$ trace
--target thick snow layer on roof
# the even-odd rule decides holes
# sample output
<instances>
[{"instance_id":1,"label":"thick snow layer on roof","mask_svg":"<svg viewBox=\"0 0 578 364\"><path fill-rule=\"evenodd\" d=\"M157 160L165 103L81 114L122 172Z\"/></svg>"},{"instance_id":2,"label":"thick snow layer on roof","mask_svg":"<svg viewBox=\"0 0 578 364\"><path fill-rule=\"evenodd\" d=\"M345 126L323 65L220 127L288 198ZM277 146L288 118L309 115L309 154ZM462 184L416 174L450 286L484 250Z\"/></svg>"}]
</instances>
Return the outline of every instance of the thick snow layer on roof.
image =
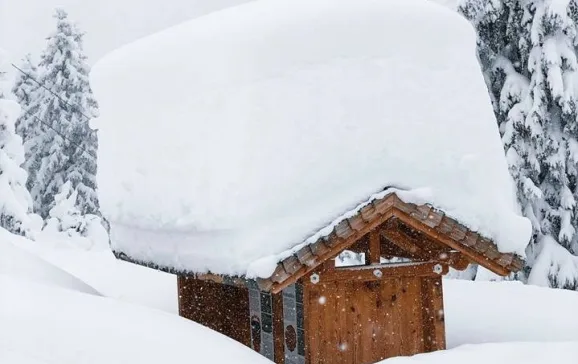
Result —
<instances>
[{"instance_id":1,"label":"thick snow layer on roof","mask_svg":"<svg viewBox=\"0 0 578 364\"><path fill-rule=\"evenodd\" d=\"M92 84L101 106L101 118L95 123L99 130L99 184L102 209L111 224L112 247L134 258L177 269L266 277L281 256L389 185L404 191L404 201L428 202L495 241L501 251L522 253L531 233L528 221L518 215L511 181L487 91L475 56L475 35L467 21L443 6L424 0L269 0L252 2L204 16L123 47L101 60L92 71Z\"/></svg>"}]
</instances>

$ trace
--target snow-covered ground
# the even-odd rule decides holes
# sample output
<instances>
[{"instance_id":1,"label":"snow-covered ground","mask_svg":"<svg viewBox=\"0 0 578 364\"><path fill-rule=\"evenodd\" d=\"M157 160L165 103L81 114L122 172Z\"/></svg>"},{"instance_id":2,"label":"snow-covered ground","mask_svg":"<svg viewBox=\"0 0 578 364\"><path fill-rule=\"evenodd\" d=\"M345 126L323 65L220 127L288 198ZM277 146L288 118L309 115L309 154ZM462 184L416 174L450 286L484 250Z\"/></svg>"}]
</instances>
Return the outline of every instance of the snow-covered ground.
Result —
<instances>
[{"instance_id":1,"label":"snow-covered ground","mask_svg":"<svg viewBox=\"0 0 578 364\"><path fill-rule=\"evenodd\" d=\"M32 281L42 283L54 285L94 295L99 295L98 291L77 277L31 253L27 252L21 247L29 243L36 244L22 237L14 235L5 230L0 228L0 274L8 274Z\"/></svg>"},{"instance_id":2,"label":"snow-covered ground","mask_svg":"<svg viewBox=\"0 0 578 364\"><path fill-rule=\"evenodd\" d=\"M446 314L447 336L447 343L450 348L465 344L517 341L559 341L578 340L578 317L572 313L578 305L578 293L570 291L523 285L518 282L475 282L447 279L444 283L444 301ZM13 249L1 249L8 252L2 255L1 261L16 261L23 262L23 258L11 257L14 253L24 254L20 251L25 250L39 256L85 282L103 295L127 302L158 309L171 313L177 313L177 297L175 276L121 261L115 259L111 252L107 248L88 250L78 248L66 241L45 240L33 242L0 230L0 237L4 239L12 235ZM0 269L0 273L8 273L11 269L20 276L25 265L27 272L33 271L29 267L36 262L35 256L29 254L30 262L14 264L7 269ZM3 243L6 247L10 247L9 243Z\"/></svg>"},{"instance_id":3,"label":"snow-covered ground","mask_svg":"<svg viewBox=\"0 0 578 364\"><path fill-rule=\"evenodd\" d=\"M11 241L20 248L36 255L85 282L106 297L115 298L127 302L146 306L177 314L177 289L176 276L117 260L107 246L99 246L88 249L84 246L79 247L73 240L44 235L39 237L39 241L32 241L15 236ZM1 268L0 273L5 273ZM4 231L0 229L0 233Z\"/></svg>"},{"instance_id":4,"label":"snow-covered ground","mask_svg":"<svg viewBox=\"0 0 578 364\"><path fill-rule=\"evenodd\" d=\"M231 364L251 364L270 363L266 358L229 338L188 320L161 311L125 303L114 299L95 296L65 289L36 283L13 276L0 275L0 362L8 364L38 363L55 364L125 364L129 363L150 364L192 361L198 363ZM4 355L11 359L6 362Z\"/></svg>"},{"instance_id":5,"label":"snow-covered ground","mask_svg":"<svg viewBox=\"0 0 578 364\"><path fill-rule=\"evenodd\" d=\"M476 282L446 279L444 283L444 306L446 327L447 345L451 348L466 344L525 341L530 342L578 341L578 317L575 312L578 307L578 292L523 285L519 282Z\"/></svg>"},{"instance_id":6,"label":"snow-covered ground","mask_svg":"<svg viewBox=\"0 0 578 364\"><path fill-rule=\"evenodd\" d=\"M251 363L268 362L238 344L176 316L176 284L174 276L116 260L107 249L81 249L65 239L29 241L0 230L0 293L0 363L21 364L52 363L59 364L98 363L152 363L165 360L178 360L195 351L200 363ZM526 285L516 282L479 282L444 280L444 298L448 351L388 360L384 363L477 363L575 364L578 356L578 318L575 313L578 302L578 293ZM90 286L106 297L95 295ZM43 258L58 266L49 265ZM227 348L215 350L217 346Z\"/></svg>"},{"instance_id":7,"label":"snow-covered ground","mask_svg":"<svg viewBox=\"0 0 578 364\"><path fill-rule=\"evenodd\" d=\"M418 355L411 357L392 358L379 363L384 364L494 364L574 364L578 359L578 342L534 343L528 343L517 342L513 343L505 343L474 345L465 345L455 349L451 350Z\"/></svg>"}]
</instances>

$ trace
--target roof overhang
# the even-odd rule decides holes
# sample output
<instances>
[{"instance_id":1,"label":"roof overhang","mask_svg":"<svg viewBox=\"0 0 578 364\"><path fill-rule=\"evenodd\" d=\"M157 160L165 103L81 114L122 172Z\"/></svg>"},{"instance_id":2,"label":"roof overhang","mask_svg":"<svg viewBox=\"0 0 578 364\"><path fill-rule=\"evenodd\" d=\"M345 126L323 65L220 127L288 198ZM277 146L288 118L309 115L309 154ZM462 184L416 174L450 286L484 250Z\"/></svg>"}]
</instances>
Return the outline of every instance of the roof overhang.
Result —
<instances>
[{"instance_id":1,"label":"roof overhang","mask_svg":"<svg viewBox=\"0 0 578 364\"><path fill-rule=\"evenodd\" d=\"M399 240L403 234L400 230L400 226L417 232L428 239L461 254L454 262L449 255L447 264L457 269L464 269L470 263L478 264L499 275L505 276L518 271L524 266L524 260L518 255L511 253L501 253L494 242L469 229L444 213L428 204L418 205L402 201L393 191L384 197L373 201L361 208L358 213L339 222L330 234L320 238L312 244L302 246L277 264L274 274L267 278L248 279L244 277L234 277L214 274L185 271L133 259L122 252L115 252L116 258L174 274L241 286L254 285L256 281L260 289L275 293L294 283L305 275L313 271L326 261L334 258L344 250L349 248L374 229L381 228L393 239Z\"/></svg>"}]
</instances>

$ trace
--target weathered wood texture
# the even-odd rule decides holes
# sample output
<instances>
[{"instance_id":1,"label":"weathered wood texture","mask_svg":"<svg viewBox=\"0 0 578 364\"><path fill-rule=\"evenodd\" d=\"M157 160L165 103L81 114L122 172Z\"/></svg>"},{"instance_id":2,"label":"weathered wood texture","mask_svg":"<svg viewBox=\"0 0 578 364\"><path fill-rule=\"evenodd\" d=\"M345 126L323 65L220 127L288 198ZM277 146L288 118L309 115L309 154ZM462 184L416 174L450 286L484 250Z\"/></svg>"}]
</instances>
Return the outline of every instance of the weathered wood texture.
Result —
<instances>
[{"instance_id":1,"label":"weathered wood texture","mask_svg":"<svg viewBox=\"0 0 578 364\"><path fill-rule=\"evenodd\" d=\"M329 259L332 259L345 249L368 250L368 261L375 261L379 259L376 247L378 240L376 235L377 231L383 239L380 243L381 257L394 256L408 257L417 260L431 260L432 255L444 253L453 250L461 253L468 261L479 264L501 276L521 270L524 261L518 256L511 253L500 253L495 244L478 233L470 230L445 214L429 205L417 205L401 201L394 192L380 199L375 200L364 207L356 214L340 222L328 236L321 238L314 243L302 248L279 263L274 273L270 278L257 280L261 289L276 293L312 271ZM366 238L369 248L358 243ZM463 259L456 267L464 267Z\"/></svg>"},{"instance_id":2,"label":"weathered wood texture","mask_svg":"<svg viewBox=\"0 0 578 364\"><path fill-rule=\"evenodd\" d=\"M381 255L381 247L380 249L381 244L379 230L375 229L370 231L368 235L369 235L369 250L366 254L366 259L367 263L372 264L379 264Z\"/></svg>"},{"instance_id":3,"label":"weathered wood texture","mask_svg":"<svg viewBox=\"0 0 578 364\"><path fill-rule=\"evenodd\" d=\"M178 277L179 315L192 320L234 339L247 346L251 345L248 290L244 288L221 284L210 281L184 277Z\"/></svg>"},{"instance_id":4,"label":"weathered wood texture","mask_svg":"<svg viewBox=\"0 0 578 364\"><path fill-rule=\"evenodd\" d=\"M442 276L437 277L425 277L421 279L422 317L422 322L424 326L424 351L428 352L445 349L446 344L445 339L445 324L443 302Z\"/></svg>"},{"instance_id":5,"label":"weathered wood texture","mask_svg":"<svg viewBox=\"0 0 578 364\"><path fill-rule=\"evenodd\" d=\"M445 348L445 338L443 318L443 302L440 276L431 274L426 276L409 276L385 277L380 280L365 281L361 280L329 280L314 284L306 284L304 289L306 320L305 325L307 334L307 364L369 364L391 357L426 352Z\"/></svg>"},{"instance_id":6,"label":"weathered wood texture","mask_svg":"<svg viewBox=\"0 0 578 364\"><path fill-rule=\"evenodd\" d=\"M435 274L443 275L448 273L449 268L445 263L427 262L418 262L414 263L386 264L379 264L364 266L356 266L325 269L316 272L319 276L319 283L326 283L330 281L361 281L365 282L398 277L416 277L431 276Z\"/></svg>"}]
</instances>

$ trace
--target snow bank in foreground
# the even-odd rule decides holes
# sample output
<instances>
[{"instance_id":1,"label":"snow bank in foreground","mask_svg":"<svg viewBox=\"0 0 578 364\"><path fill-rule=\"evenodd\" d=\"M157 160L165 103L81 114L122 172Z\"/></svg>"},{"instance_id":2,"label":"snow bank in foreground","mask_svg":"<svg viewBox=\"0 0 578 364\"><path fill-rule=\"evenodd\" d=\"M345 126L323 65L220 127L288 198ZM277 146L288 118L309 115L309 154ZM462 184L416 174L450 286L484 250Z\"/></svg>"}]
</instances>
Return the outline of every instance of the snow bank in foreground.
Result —
<instances>
[{"instance_id":1,"label":"snow bank in foreground","mask_svg":"<svg viewBox=\"0 0 578 364\"><path fill-rule=\"evenodd\" d=\"M23 250L14 244L21 245L25 244L28 240L22 237L14 235L4 229L0 228L0 274L7 274L19 277L28 280L44 284L57 286L70 289L81 292L96 295L100 295L95 289L74 276L34 255ZM0 296L4 295L4 292L0 291Z\"/></svg>"},{"instance_id":2,"label":"snow bank in foreground","mask_svg":"<svg viewBox=\"0 0 578 364\"><path fill-rule=\"evenodd\" d=\"M185 270L245 275L254 261L264 258L276 261L278 253L302 242L342 214L389 185L415 192L415 199L428 201L472 228L495 240L501 250L522 253L530 235L530 223L518 215L513 190L488 94L476 58L474 32L468 22L450 10L427 0L271 0L257 1L213 13L156 34L110 53L93 68L92 83L102 109L99 127L99 181L102 210L110 221L113 248L137 259ZM272 272L254 269L254 275L266 276Z\"/></svg>"},{"instance_id":3,"label":"snow bank in foreground","mask_svg":"<svg viewBox=\"0 0 578 364\"><path fill-rule=\"evenodd\" d=\"M17 246L44 259L85 282L96 289L104 296L118 299L127 302L163 310L174 314L178 313L178 298L176 276L170 274L129 263L116 259L108 246L101 248L94 246L88 251L84 245L79 245L76 237L55 236L43 233L38 236L37 241L19 240Z\"/></svg>"},{"instance_id":4,"label":"snow bank in foreground","mask_svg":"<svg viewBox=\"0 0 578 364\"><path fill-rule=\"evenodd\" d=\"M461 345L496 342L521 341L527 342L578 341L578 317L575 312L578 305L578 292L524 285L519 282L476 282L445 279L444 284L444 304L447 346L451 348Z\"/></svg>"},{"instance_id":5,"label":"snow bank in foreground","mask_svg":"<svg viewBox=\"0 0 578 364\"><path fill-rule=\"evenodd\" d=\"M160 312L115 301L28 282L27 273L41 270L47 264L39 259L28 259L21 269L5 271L6 263L0 256L0 362L19 364L37 364L44 363L77 364L80 357L83 363L136 363L143 364L182 359L190 356L192 351L201 353L194 357L201 363L264 363L263 359L245 353L237 362L237 352L230 355L229 361L219 361L230 352L229 347L237 345L219 335L173 315L164 315ZM406 358L390 359L384 363L408 362L443 363L496 364L526 363L531 364L572 363L577 356L572 350L578 347L578 318L575 313L578 302L578 292L522 285L518 282L479 282L444 280L444 300L447 340L449 351ZM148 304L174 312L174 304L166 307L156 305L160 299L177 299L174 278L164 273L116 260L106 251L84 251L67 246L65 240L59 243L45 240L34 242L15 236L15 245L34 252L91 283L105 294L124 295L139 304ZM21 261L0 243L0 251L14 261L17 269ZM52 274L47 274L42 284L58 285L61 279ZM214 362L208 353L223 348L225 352L217 355ZM454 347L466 344L509 342L513 343L475 345ZM30 345L38 345L38 350L30 351ZM8 237L2 235L0 241L5 241ZM250 361L242 361L247 354ZM13 278L4 277L6 273Z\"/></svg>"},{"instance_id":6,"label":"snow bank in foreground","mask_svg":"<svg viewBox=\"0 0 578 364\"><path fill-rule=\"evenodd\" d=\"M270 363L264 357L217 333L177 316L104 298L38 284L0 274L0 358L8 363L23 364L55 363L64 364L138 363L142 364L176 362L192 356L197 363L249 364ZM577 305L578 293L505 283L445 281L444 289L449 348L470 341L476 343L502 340L535 341L460 346L451 350L415 356L410 358L394 358L383 362L389 363L506 364L516 363L537 364L574 364L578 354L578 329L570 325ZM572 342L544 342L556 340L575 340Z\"/></svg>"},{"instance_id":7,"label":"snow bank in foreground","mask_svg":"<svg viewBox=\"0 0 578 364\"><path fill-rule=\"evenodd\" d=\"M260 364L271 363L266 358L233 340L193 322L174 315L123 303L114 300L36 284L0 275L0 357L26 358L22 363L95 364L124 364L128 363L151 364L192 361L197 363L224 364Z\"/></svg>"},{"instance_id":8,"label":"snow bank in foreground","mask_svg":"<svg viewBox=\"0 0 578 364\"><path fill-rule=\"evenodd\" d=\"M468 345L450 350L418 355L411 357L403 357L390 359L380 362L380 364L463 364L510 364L514 363L535 364L574 364L578 355L578 341L574 342L556 343L508 343L473 345Z\"/></svg>"}]
</instances>

